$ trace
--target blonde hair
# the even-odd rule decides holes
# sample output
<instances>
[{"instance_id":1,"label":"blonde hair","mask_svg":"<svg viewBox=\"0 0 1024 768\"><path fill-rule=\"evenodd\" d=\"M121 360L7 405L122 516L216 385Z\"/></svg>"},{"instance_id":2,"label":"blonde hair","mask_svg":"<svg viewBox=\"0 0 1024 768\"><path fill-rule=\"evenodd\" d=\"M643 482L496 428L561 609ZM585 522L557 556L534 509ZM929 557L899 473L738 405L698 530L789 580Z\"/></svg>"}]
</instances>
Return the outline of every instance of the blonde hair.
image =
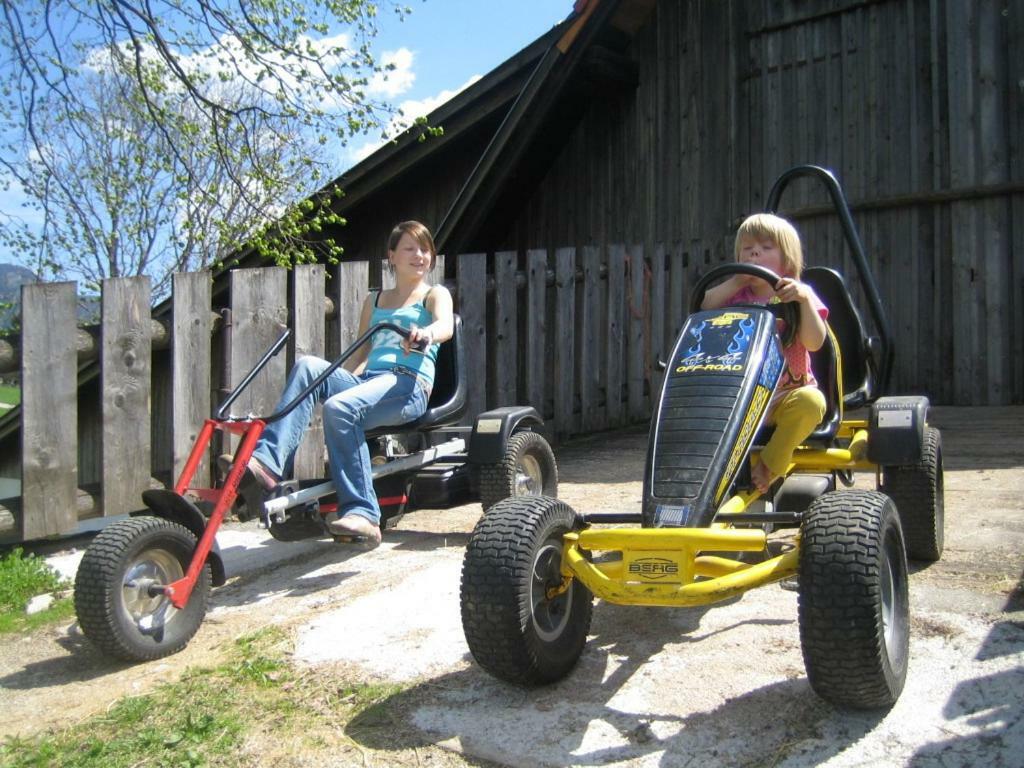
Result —
<instances>
[{"instance_id":1,"label":"blonde hair","mask_svg":"<svg viewBox=\"0 0 1024 768\"><path fill-rule=\"evenodd\" d=\"M739 261L742 239L749 238L756 240L769 239L778 246L782 256L784 269L789 277L799 278L803 268L802 248L799 236L795 228L789 221L773 214L761 213L752 215L745 219L737 231L734 249L734 257Z\"/></svg>"},{"instance_id":2,"label":"blonde hair","mask_svg":"<svg viewBox=\"0 0 1024 768\"><path fill-rule=\"evenodd\" d=\"M397 224L389 235L387 248L389 252L396 250L399 242L404 234L408 234L417 242L420 247L430 253L430 268L433 268L436 257L436 250L432 235L426 225L414 220L408 220Z\"/></svg>"}]
</instances>

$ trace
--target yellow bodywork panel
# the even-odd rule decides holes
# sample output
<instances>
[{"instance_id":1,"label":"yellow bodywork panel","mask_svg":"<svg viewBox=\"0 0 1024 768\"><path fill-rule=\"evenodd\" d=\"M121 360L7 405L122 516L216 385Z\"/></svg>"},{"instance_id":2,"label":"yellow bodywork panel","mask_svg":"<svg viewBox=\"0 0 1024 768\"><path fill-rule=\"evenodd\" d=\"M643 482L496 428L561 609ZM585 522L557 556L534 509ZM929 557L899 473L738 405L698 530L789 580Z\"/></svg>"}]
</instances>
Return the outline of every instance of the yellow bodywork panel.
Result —
<instances>
[{"instance_id":1,"label":"yellow bodywork panel","mask_svg":"<svg viewBox=\"0 0 1024 768\"><path fill-rule=\"evenodd\" d=\"M749 564L723 555L730 553L766 550L766 534L760 529L737 529L730 526L729 516L743 513L761 495L756 491L740 491L719 506L713 526L706 528L619 528L589 529L565 534L562 564L563 583L552 591L552 596L567 589L572 579L577 579L599 598L617 604L664 606L699 606L724 601L755 587L784 579L798 573L799 541L792 550L757 564ZM867 422L862 420L843 420L837 435L844 447L818 448L802 446L796 450L787 472L840 472L850 470L876 470L877 466L867 460Z\"/></svg>"},{"instance_id":2,"label":"yellow bodywork panel","mask_svg":"<svg viewBox=\"0 0 1024 768\"><path fill-rule=\"evenodd\" d=\"M664 528L650 529L614 528L565 534L562 564L563 577L577 579L598 597L611 603L662 606L698 606L723 601L757 586L780 580L797 573L797 550L792 551L759 564L751 565L726 557L700 553L747 551L763 551L767 543L764 531L715 528ZM606 562L592 562L586 553L619 551L623 557Z\"/></svg>"}]
</instances>

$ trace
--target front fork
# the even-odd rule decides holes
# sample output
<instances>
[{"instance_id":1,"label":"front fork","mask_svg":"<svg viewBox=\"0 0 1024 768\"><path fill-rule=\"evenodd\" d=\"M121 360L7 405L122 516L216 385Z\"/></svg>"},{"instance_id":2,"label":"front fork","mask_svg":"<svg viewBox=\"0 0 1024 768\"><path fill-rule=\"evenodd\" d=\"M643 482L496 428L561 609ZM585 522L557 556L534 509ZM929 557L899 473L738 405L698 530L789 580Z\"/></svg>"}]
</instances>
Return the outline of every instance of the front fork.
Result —
<instances>
[{"instance_id":1,"label":"front fork","mask_svg":"<svg viewBox=\"0 0 1024 768\"><path fill-rule=\"evenodd\" d=\"M266 423L260 419L235 422L206 419L173 491L184 499L186 492L214 505L185 574L181 579L159 589L177 609L185 608L214 543L216 534L227 512L231 507L238 495L238 486ZM197 488L189 486L204 455L207 451L216 430L226 431L243 437L234 455L232 465L221 488Z\"/></svg>"}]
</instances>

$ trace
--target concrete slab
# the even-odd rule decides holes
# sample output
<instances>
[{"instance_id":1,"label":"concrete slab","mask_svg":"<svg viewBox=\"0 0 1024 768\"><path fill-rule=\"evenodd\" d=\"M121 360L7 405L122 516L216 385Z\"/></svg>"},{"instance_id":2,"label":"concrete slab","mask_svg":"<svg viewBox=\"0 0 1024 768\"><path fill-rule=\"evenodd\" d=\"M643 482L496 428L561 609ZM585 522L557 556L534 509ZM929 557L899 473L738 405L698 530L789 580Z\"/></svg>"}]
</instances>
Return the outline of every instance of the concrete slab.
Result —
<instances>
[{"instance_id":1,"label":"concrete slab","mask_svg":"<svg viewBox=\"0 0 1024 768\"><path fill-rule=\"evenodd\" d=\"M275 564L308 554L331 544L329 539L294 542L281 542L276 540L264 529L254 522L244 523L233 522L224 524L217 534L217 541L229 578L259 571ZM91 538L79 537L71 542L55 545L56 549L42 554L47 563L64 577L73 581L80 561Z\"/></svg>"}]
</instances>

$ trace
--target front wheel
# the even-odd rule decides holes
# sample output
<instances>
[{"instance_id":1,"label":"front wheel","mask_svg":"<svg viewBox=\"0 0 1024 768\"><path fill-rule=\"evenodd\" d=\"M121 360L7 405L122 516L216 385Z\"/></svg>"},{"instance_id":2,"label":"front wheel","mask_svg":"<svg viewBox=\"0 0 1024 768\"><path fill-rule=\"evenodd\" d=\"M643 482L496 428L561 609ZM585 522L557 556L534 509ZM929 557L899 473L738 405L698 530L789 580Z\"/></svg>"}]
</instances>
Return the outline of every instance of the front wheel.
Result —
<instances>
[{"instance_id":1,"label":"front wheel","mask_svg":"<svg viewBox=\"0 0 1024 768\"><path fill-rule=\"evenodd\" d=\"M811 686L820 697L838 706L865 709L891 707L899 697L905 683L909 651L909 608L907 563L900 520L891 498L876 491L842 491L826 493L811 503L802 522L798 579L800 636L805 664Z\"/></svg>"},{"instance_id":2,"label":"front wheel","mask_svg":"<svg viewBox=\"0 0 1024 768\"><path fill-rule=\"evenodd\" d=\"M593 596L586 587L574 579L564 586L561 571L564 534L574 529L575 512L563 502L547 497L508 498L492 507L478 523L468 543L463 565L460 599L463 628L467 643L477 663L492 675L515 684L532 686L553 682L566 676L576 664L584 648L591 621Z\"/></svg>"},{"instance_id":3,"label":"front wheel","mask_svg":"<svg viewBox=\"0 0 1024 768\"><path fill-rule=\"evenodd\" d=\"M110 525L95 538L83 556L76 575L74 601L79 624L86 637L110 655L129 661L145 661L160 658L180 651L196 633L205 615L211 587L210 563L204 565L188 602L183 609L176 609L165 595L151 593L150 586L169 584L182 578L191 560L197 540L189 530L174 522L151 516L138 516Z\"/></svg>"},{"instance_id":4,"label":"front wheel","mask_svg":"<svg viewBox=\"0 0 1024 768\"><path fill-rule=\"evenodd\" d=\"M502 461L480 466L480 501L485 511L504 499L512 497L535 496L557 497L557 467L554 455L549 443L541 434L530 431L522 431L514 434L507 440Z\"/></svg>"}]
</instances>

